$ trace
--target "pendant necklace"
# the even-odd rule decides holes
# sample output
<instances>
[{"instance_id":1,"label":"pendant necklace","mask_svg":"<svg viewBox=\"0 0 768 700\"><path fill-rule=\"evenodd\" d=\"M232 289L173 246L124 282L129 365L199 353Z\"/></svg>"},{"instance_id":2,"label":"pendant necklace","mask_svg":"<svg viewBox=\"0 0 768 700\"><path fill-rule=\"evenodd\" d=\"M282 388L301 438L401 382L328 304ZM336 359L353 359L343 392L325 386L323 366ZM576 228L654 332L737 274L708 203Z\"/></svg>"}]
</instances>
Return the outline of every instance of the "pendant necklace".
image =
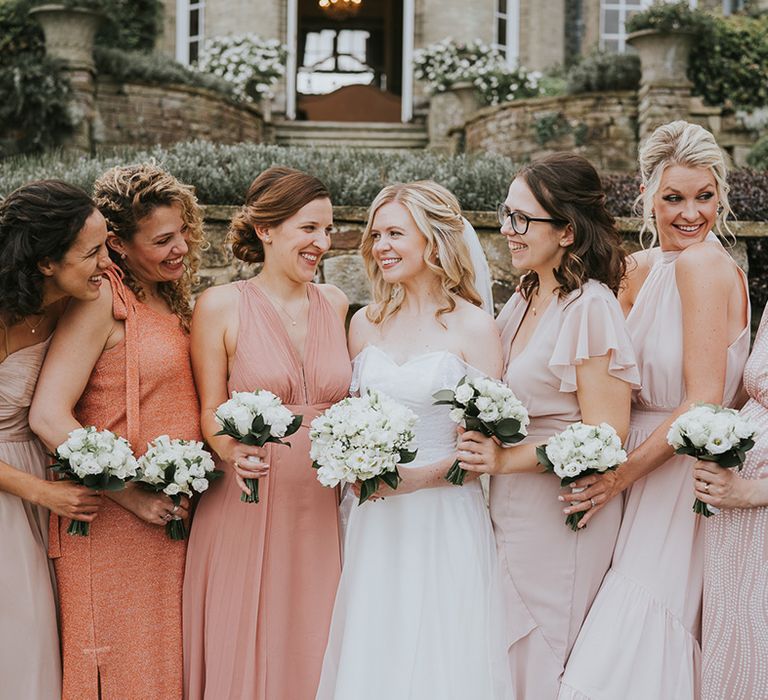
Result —
<instances>
[{"instance_id":1,"label":"pendant necklace","mask_svg":"<svg viewBox=\"0 0 768 700\"><path fill-rule=\"evenodd\" d=\"M297 326L297 320L289 313L284 305L270 294L262 287L260 288L271 302L279 307L288 318L290 321L292 326Z\"/></svg>"},{"instance_id":2,"label":"pendant necklace","mask_svg":"<svg viewBox=\"0 0 768 700\"><path fill-rule=\"evenodd\" d=\"M33 335L36 333L37 329L42 323L45 318L45 314L42 314L39 320L34 325L29 322L28 317L23 317L23 321L26 326L30 329L30 331Z\"/></svg>"}]
</instances>

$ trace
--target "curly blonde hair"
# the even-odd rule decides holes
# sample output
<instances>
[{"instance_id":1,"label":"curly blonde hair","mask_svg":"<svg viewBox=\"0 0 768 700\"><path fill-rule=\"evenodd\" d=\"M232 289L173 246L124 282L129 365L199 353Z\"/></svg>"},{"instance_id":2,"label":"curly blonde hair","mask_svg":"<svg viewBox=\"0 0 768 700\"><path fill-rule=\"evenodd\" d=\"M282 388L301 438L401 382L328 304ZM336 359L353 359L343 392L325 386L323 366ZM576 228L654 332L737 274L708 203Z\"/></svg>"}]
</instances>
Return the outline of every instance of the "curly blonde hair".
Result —
<instances>
[{"instance_id":1,"label":"curly blonde hair","mask_svg":"<svg viewBox=\"0 0 768 700\"><path fill-rule=\"evenodd\" d=\"M385 187L377 196L370 207L367 224L362 237L360 250L372 288L374 303L368 307L366 314L370 322L381 324L398 311L404 301L404 292L401 285L392 285L384 280L380 269L373 256L374 241L371 235L376 214L383 205L393 202L403 205L409 212L418 230L427 239L423 257L425 264L439 279L443 302L436 312L436 318L455 309L457 296L481 307L482 302L475 286L475 275L468 248L463 235L464 225L458 200L447 189L432 181L425 180L406 184L396 184Z\"/></svg>"},{"instance_id":2,"label":"curly blonde hair","mask_svg":"<svg viewBox=\"0 0 768 700\"><path fill-rule=\"evenodd\" d=\"M196 274L199 269L203 250L207 247L203 231L203 215L192 187L181 183L173 176L153 163L144 163L136 165L113 167L96 180L93 194L96 205L106 220L110 231L126 242L132 240L141 222L158 207L179 204L183 221L188 233L188 252L184 260L184 274L179 280L159 283L158 290L161 296L180 320L183 328L188 331L192 313L191 306L192 288L197 280ZM110 249L111 260L123 271L125 284L131 289L140 301L145 297L144 291L118 254Z\"/></svg>"}]
</instances>

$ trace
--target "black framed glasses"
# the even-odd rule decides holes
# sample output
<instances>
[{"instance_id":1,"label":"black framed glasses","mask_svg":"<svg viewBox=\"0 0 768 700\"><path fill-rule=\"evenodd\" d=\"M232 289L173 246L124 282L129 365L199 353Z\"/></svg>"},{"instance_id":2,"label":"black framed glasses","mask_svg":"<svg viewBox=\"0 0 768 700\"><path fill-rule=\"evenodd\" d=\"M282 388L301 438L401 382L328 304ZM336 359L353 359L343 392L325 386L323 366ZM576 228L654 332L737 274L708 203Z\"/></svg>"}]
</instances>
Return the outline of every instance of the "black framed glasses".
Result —
<instances>
[{"instance_id":1,"label":"black framed glasses","mask_svg":"<svg viewBox=\"0 0 768 700\"><path fill-rule=\"evenodd\" d=\"M513 231L519 235L525 235L528 230L530 222L545 222L563 225L567 224L567 221L560 219L536 217L532 217L522 212L516 210L510 211L505 204L502 203L497 206L497 216L500 225L503 227L509 217Z\"/></svg>"}]
</instances>

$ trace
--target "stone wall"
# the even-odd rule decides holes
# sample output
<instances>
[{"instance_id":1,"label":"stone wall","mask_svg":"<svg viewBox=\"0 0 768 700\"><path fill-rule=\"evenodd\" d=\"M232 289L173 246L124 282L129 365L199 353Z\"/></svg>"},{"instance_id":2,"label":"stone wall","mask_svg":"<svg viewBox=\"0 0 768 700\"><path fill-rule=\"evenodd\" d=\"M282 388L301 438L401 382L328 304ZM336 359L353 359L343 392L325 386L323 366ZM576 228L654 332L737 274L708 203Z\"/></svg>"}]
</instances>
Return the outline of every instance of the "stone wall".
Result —
<instances>
[{"instance_id":1,"label":"stone wall","mask_svg":"<svg viewBox=\"0 0 768 700\"><path fill-rule=\"evenodd\" d=\"M637 150L637 94L632 91L622 91L527 99L479 110L465 125L465 147L468 152L488 151L508 156L522 163L554 152L566 150L582 154L589 159L601 170L630 170L636 168Z\"/></svg>"},{"instance_id":2,"label":"stone wall","mask_svg":"<svg viewBox=\"0 0 768 700\"><path fill-rule=\"evenodd\" d=\"M334 219L337 231L332 235L332 248L322 261L319 280L337 285L348 295L352 309L370 302L369 284L358 250L366 216L367 209L359 207L334 207ZM228 206L206 206L206 233L210 243L200 274L200 288L222 284L238 279L246 279L257 273L258 265L248 265L235 260L225 244L227 226L238 207ZM494 299L498 309L511 296L519 279L519 271L513 268L506 241L500 234L495 212L465 212L466 216L475 227L488 260L494 285ZM768 237L768 223L738 222L730 224L739 239L730 253L746 271L748 267L746 241L752 237ZM639 219L617 219L628 250L638 250L637 236L640 226Z\"/></svg>"},{"instance_id":3,"label":"stone wall","mask_svg":"<svg viewBox=\"0 0 768 700\"><path fill-rule=\"evenodd\" d=\"M215 92L200 88L178 85L153 85L134 83L119 83L99 76L96 87L96 105L100 119L94 136L98 146L169 144L194 139L204 139L219 143L260 142L264 140L264 121L259 110L252 106L234 104Z\"/></svg>"}]
</instances>

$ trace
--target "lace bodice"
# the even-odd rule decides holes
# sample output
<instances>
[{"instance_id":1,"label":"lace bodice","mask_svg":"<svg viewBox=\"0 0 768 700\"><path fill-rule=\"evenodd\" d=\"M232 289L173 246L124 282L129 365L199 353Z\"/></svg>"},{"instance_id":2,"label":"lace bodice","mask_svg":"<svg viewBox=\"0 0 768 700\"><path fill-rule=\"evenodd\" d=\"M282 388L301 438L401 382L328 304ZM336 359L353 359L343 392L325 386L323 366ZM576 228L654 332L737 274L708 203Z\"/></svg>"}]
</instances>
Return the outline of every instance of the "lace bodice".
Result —
<instances>
[{"instance_id":1,"label":"lace bodice","mask_svg":"<svg viewBox=\"0 0 768 700\"><path fill-rule=\"evenodd\" d=\"M376 346L368 345L356 357L353 364L352 392L363 392L370 388L378 390L411 409L420 417L415 430L418 453L415 461L402 467L407 468L419 467L439 460L453 453L456 443L456 425L448 416L448 406L433 406L433 394L441 389L453 388L464 375L481 376L481 372L466 363L458 356L448 351L437 351L421 354L399 364L384 351Z\"/></svg>"}]
</instances>

